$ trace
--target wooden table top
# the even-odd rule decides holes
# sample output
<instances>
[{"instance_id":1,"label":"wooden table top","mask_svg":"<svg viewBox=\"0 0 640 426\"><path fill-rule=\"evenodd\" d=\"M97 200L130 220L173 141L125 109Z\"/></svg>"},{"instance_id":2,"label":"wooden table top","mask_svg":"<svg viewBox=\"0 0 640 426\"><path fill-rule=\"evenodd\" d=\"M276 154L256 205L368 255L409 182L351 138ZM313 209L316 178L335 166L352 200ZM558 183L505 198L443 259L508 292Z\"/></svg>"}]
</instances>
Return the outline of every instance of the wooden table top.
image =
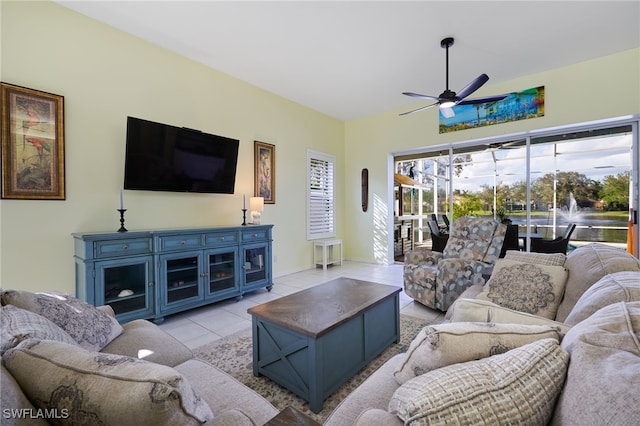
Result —
<instances>
[{"instance_id":1,"label":"wooden table top","mask_svg":"<svg viewBox=\"0 0 640 426\"><path fill-rule=\"evenodd\" d=\"M302 334L316 338L328 332L364 311L401 291L399 287L341 277L313 287L248 309L248 313L254 316Z\"/></svg>"}]
</instances>

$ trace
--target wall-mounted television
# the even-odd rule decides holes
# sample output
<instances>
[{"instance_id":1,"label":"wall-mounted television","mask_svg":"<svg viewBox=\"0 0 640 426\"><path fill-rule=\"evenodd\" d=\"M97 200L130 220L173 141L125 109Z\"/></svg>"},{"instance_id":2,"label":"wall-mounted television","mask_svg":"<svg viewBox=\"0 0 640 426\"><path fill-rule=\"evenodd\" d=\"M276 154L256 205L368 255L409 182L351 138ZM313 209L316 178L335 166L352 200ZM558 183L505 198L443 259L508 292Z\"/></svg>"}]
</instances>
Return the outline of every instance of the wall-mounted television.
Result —
<instances>
[{"instance_id":1,"label":"wall-mounted television","mask_svg":"<svg viewBox=\"0 0 640 426\"><path fill-rule=\"evenodd\" d=\"M124 189L137 190L233 194L234 189L239 144L239 140L206 133L196 130L178 127L133 117L127 117L127 126L124 183Z\"/></svg>"}]
</instances>

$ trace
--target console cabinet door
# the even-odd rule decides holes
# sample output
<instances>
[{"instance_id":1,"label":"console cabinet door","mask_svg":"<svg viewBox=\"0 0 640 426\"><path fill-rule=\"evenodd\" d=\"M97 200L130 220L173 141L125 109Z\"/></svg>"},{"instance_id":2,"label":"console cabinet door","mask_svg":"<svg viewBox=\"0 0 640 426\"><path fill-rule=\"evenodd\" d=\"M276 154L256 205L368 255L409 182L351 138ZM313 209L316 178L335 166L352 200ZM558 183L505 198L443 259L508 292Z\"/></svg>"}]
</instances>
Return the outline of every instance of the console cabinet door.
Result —
<instances>
[{"instance_id":1,"label":"console cabinet door","mask_svg":"<svg viewBox=\"0 0 640 426\"><path fill-rule=\"evenodd\" d=\"M154 293L153 272L153 256L141 256L128 258L100 261L95 263L95 305L110 305L116 314L116 318L121 322L126 322L138 318L147 318L153 316L154 310L153 297Z\"/></svg>"},{"instance_id":2,"label":"console cabinet door","mask_svg":"<svg viewBox=\"0 0 640 426\"><path fill-rule=\"evenodd\" d=\"M157 279L159 298L159 305L160 313L165 314L179 311L181 308L204 299L203 280L205 274L205 270L203 266L203 251L192 251L164 254L159 256L158 275Z\"/></svg>"},{"instance_id":3,"label":"console cabinet door","mask_svg":"<svg viewBox=\"0 0 640 426\"><path fill-rule=\"evenodd\" d=\"M222 299L240 295L240 280L237 275L238 251L238 247L230 247L222 249L207 250L204 255L207 271L204 278L205 284L205 298L209 300Z\"/></svg>"},{"instance_id":4,"label":"console cabinet door","mask_svg":"<svg viewBox=\"0 0 640 426\"><path fill-rule=\"evenodd\" d=\"M267 243L257 243L242 246L242 269L243 273L242 288L243 293L260 288L265 287L270 291L272 287L271 274L271 260L270 245Z\"/></svg>"}]
</instances>

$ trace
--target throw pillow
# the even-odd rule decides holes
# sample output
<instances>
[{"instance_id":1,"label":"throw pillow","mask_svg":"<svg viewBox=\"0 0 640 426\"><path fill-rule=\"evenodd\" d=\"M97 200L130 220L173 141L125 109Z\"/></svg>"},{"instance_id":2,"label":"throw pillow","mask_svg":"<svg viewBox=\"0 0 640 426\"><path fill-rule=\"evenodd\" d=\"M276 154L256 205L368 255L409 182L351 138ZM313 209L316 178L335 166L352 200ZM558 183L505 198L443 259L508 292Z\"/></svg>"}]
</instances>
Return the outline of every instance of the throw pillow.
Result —
<instances>
[{"instance_id":1,"label":"throw pillow","mask_svg":"<svg viewBox=\"0 0 640 426\"><path fill-rule=\"evenodd\" d=\"M88 351L76 346L54 341L28 340L3 354L3 362L28 397L40 409L53 411L66 418L67 424L105 424L138 426L144 424L197 425L213 418L210 408L195 392L183 376L172 368L130 357ZM32 374L36 370L47 374Z\"/></svg>"},{"instance_id":2,"label":"throw pillow","mask_svg":"<svg viewBox=\"0 0 640 426\"><path fill-rule=\"evenodd\" d=\"M46 317L68 333L80 346L86 349L99 351L110 342L122 333L123 329L116 319L92 305L71 296L51 293L34 293L26 291L8 290L2 294L2 304L10 304Z\"/></svg>"},{"instance_id":3,"label":"throw pillow","mask_svg":"<svg viewBox=\"0 0 640 426\"><path fill-rule=\"evenodd\" d=\"M540 325L500 324L494 323L464 322L442 324L424 327L414 339L407 350L405 360L394 370L394 376L399 384L403 384L408 380L425 373L448 365L480 359L505 352L540 339L553 338L560 342L560 334L558 327Z\"/></svg>"},{"instance_id":4,"label":"throw pillow","mask_svg":"<svg viewBox=\"0 0 640 426\"><path fill-rule=\"evenodd\" d=\"M16 346L23 341L32 338L46 340L53 340L75 345L77 343L63 330L55 324L46 318L29 311L24 310L12 305L0 306L0 356L7 350Z\"/></svg>"},{"instance_id":5,"label":"throw pillow","mask_svg":"<svg viewBox=\"0 0 640 426\"><path fill-rule=\"evenodd\" d=\"M497 262L492 273L483 290L476 298L483 300L487 300L504 307L554 320L559 305L563 295L568 274L565 267L515 261L504 258Z\"/></svg>"},{"instance_id":6,"label":"throw pillow","mask_svg":"<svg viewBox=\"0 0 640 426\"><path fill-rule=\"evenodd\" d=\"M561 346L570 353L571 359L564 388L555 410L553 424L604 424L613 426L640 425L640 345L640 301L633 302L620 302L606 306L573 327L567 334Z\"/></svg>"},{"instance_id":7,"label":"throw pillow","mask_svg":"<svg viewBox=\"0 0 640 426\"><path fill-rule=\"evenodd\" d=\"M566 255L562 253L553 253L553 254L529 252L515 251L507 251L505 258L506 259L528 263L555 266L563 266L566 259Z\"/></svg>"},{"instance_id":8,"label":"throw pillow","mask_svg":"<svg viewBox=\"0 0 640 426\"><path fill-rule=\"evenodd\" d=\"M553 411L555 401L563 385L569 358L567 353L561 349L555 339L543 339L504 353L480 360L450 365L430 372L407 381L396 390L389 403L388 410L397 415L407 424L418 425L466 424L471 425L518 424L547 424Z\"/></svg>"},{"instance_id":9,"label":"throw pillow","mask_svg":"<svg viewBox=\"0 0 640 426\"><path fill-rule=\"evenodd\" d=\"M447 319L451 322L485 322L515 324L536 325L550 325L559 329L562 337L571 327L566 324L544 318L539 316L521 312L506 308L485 300L459 298L450 308L447 313Z\"/></svg>"},{"instance_id":10,"label":"throw pillow","mask_svg":"<svg viewBox=\"0 0 640 426\"><path fill-rule=\"evenodd\" d=\"M605 276L592 286L586 290L578 300L564 322L571 325L575 325L584 320L596 312L601 308L617 302L622 302L640 301L640 271L623 271L610 274Z\"/></svg>"}]
</instances>

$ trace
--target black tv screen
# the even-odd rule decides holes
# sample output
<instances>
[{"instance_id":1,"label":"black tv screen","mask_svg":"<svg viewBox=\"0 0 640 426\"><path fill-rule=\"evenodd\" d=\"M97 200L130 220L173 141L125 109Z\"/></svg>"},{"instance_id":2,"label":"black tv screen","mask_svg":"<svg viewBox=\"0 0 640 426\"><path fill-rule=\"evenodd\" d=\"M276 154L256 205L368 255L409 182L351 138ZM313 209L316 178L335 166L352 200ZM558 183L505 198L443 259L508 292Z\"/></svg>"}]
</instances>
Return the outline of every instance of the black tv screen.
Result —
<instances>
[{"instance_id":1,"label":"black tv screen","mask_svg":"<svg viewBox=\"0 0 640 426\"><path fill-rule=\"evenodd\" d=\"M196 130L178 127L132 117L127 117L127 127L124 184L124 189L181 192L216 193L232 194L234 190L239 140L206 133Z\"/></svg>"}]
</instances>

